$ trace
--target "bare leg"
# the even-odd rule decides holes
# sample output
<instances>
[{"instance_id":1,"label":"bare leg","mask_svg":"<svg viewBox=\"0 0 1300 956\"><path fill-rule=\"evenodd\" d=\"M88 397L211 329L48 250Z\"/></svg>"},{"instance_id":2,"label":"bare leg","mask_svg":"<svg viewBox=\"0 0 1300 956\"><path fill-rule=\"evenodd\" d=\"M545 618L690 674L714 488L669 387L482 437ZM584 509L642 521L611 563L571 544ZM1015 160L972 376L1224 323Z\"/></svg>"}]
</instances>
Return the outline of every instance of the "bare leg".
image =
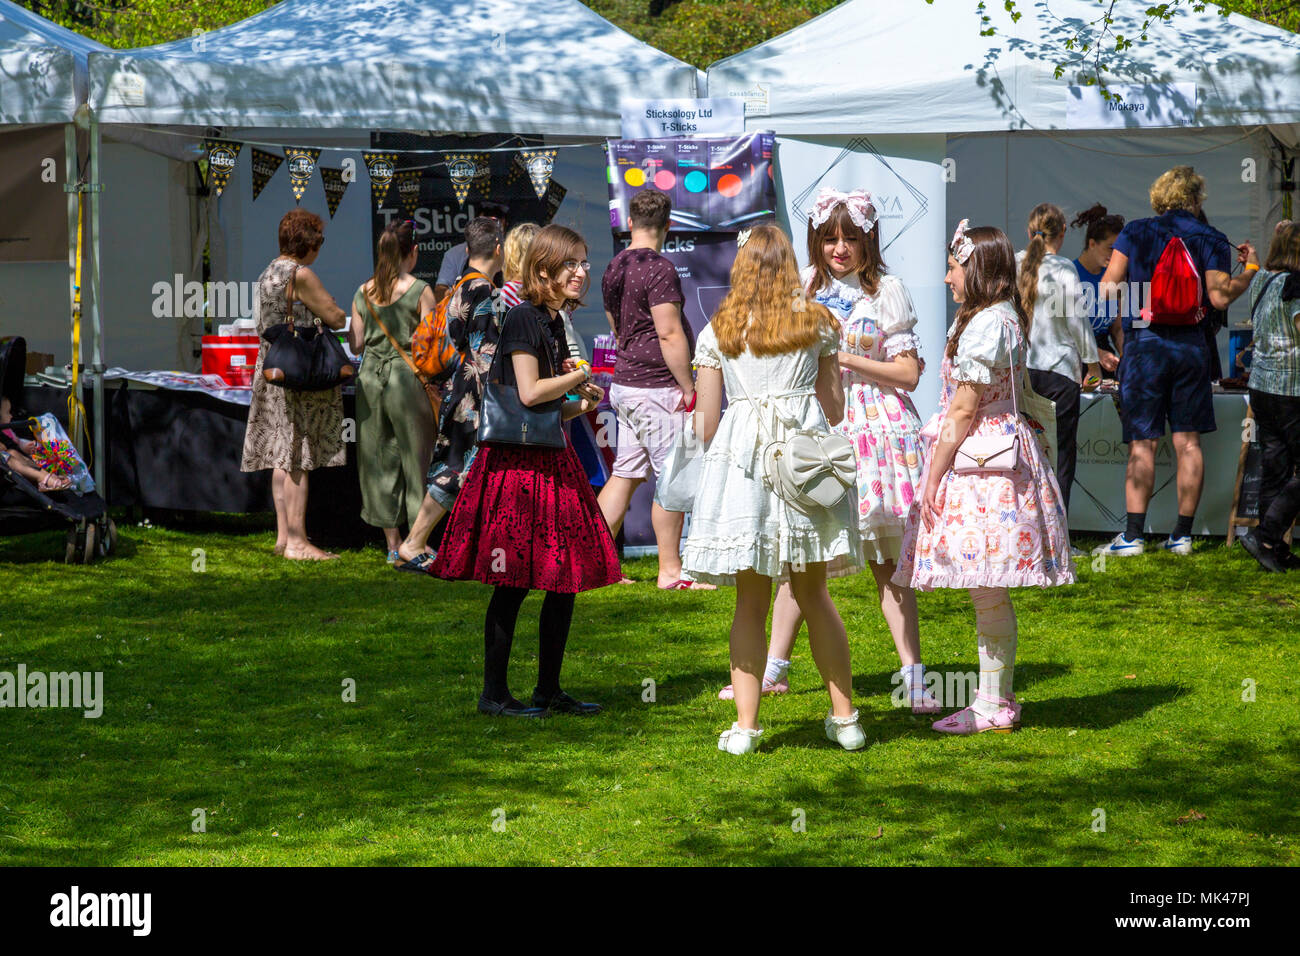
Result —
<instances>
[{"instance_id":1,"label":"bare leg","mask_svg":"<svg viewBox=\"0 0 1300 956\"><path fill-rule=\"evenodd\" d=\"M288 538L288 527L285 498L285 484L288 474L284 469L274 468L272 472L272 496L276 514L277 530L275 553L280 555L284 553Z\"/></svg>"},{"instance_id":2,"label":"bare leg","mask_svg":"<svg viewBox=\"0 0 1300 956\"><path fill-rule=\"evenodd\" d=\"M1199 504L1203 486L1204 464L1199 432L1175 432L1172 438L1177 460L1176 481L1180 515L1194 515Z\"/></svg>"},{"instance_id":3,"label":"bare leg","mask_svg":"<svg viewBox=\"0 0 1300 956\"><path fill-rule=\"evenodd\" d=\"M765 628L771 597L771 578L744 569L736 574L736 607L730 634L730 661L737 713L737 722L741 728L756 729L761 693L761 683L766 661L765 646Z\"/></svg>"},{"instance_id":4,"label":"bare leg","mask_svg":"<svg viewBox=\"0 0 1300 956\"><path fill-rule=\"evenodd\" d=\"M633 494L638 486L644 482L645 478L629 478L617 476L611 476L602 489L598 497L598 504L613 537L617 535L621 527Z\"/></svg>"},{"instance_id":5,"label":"bare leg","mask_svg":"<svg viewBox=\"0 0 1300 956\"><path fill-rule=\"evenodd\" d=\"M316 547L309 542L306 535L305 522L309 472L299 470L288 473L284 485L285 510L287 525L287 539L284 557L297 560L318 560L338 557Z\"/></svg>"},{"instance_id":6,"label":"bare leg","mask_svg":"<svg viewBox=\"0 0 1300 956\"><path fill-rule=\"evenodd\" d=\"M830 694L832 715L847 718L853 714L851 661L845 627L828 593L826 583L826 563L819 562L807 564L807 571L791 573L791 588L808 625L809 641L814 660Z\"/></svg>"},{"instance_id":7,"label":"bare leg","mask_svg":"<svg viewBox=\"0 0 1300 956\"><path fill-rule=\"evenodd\" d=\"M891 578L897 568L894 562L869 564L876 581L882 614L891 633L902 665L913 665L921 662L918 616L915 593L912 588L893 584Z\"/></svg>"},{"instance_id":8,"label":"bare leg","mask_svg":"<svg viewBox=\"0 0 1300 956\"><path fill-rule=\"evenodd\" d=\"M397 528L383 528L386 545L386 551L390 553L398 550L403 540Z\"/></svg>"},{"instance_id":9,"label":"bare leg","mask_svg":"<svg viewBox=\"0 0 1300 956\"><path fill-rule=\"evenodd\" d=\"M428 550L428 539L434 528L446 513L446 509L427 493L426 493L416 518L405 540L396 547L401 561L411 560ZM395 549L390 546L390 551Z\"/></svg>"},{"instance_id":10,"label":"bare leg","mask_svg":"<svg viewBox=\"0 0 1300 956\"><path fill-rule=\"evenodd\" d=\"M1146 513L1154 486L1154 471L1157 440L1135 440L1130 442L1129 457L1126 472L1126 510L1133 513Z\"/></svg>"},{"instance_id":11,"label":"bare leg","mask_svg":"<svg viewBox=\"0 0 1300 956\"><path fill-rule=\"evenodd\" d=\"M680 544L685 515L679 512L668 512L655 502L651 508L651 520L657 544L659 569L658 576L658 586L667 588L682 579L682 566L680 556Z\"/></svg>"},{"instance_id":12,"label":"bare leg","mask_svg":"<svg viewBox=\"0 0 1300 956\"><path fill-rule=\"evenodd\" d=\"M786 581L779 586L772 614L771 640L768 651L769 656L789 661L800 628L804 621L804 616L794 596L790 582Z\"/></svg>"}]
</instances>

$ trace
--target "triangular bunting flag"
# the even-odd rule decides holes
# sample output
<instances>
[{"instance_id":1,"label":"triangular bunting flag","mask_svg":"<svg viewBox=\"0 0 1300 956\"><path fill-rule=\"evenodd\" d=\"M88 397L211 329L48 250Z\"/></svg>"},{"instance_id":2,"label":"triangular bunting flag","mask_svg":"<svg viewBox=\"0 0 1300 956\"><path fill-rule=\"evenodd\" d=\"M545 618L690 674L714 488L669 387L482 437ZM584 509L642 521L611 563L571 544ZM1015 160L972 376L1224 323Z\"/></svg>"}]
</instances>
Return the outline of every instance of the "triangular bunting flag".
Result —
<instances>
[{"instance_id":1,"label":"triangular bunting flag","mask_svg":"<svg viewBox=\"0 0 1300 956\"><path fill-rule=\"evenodd\" d=\"M491 198L491 154L474 154L474 158L477 168L474 184L478 189L481 196L485 200Z\"/></svg>"},{"instance_id":2,"label":"triangular bunting flag","mask_svg":"<svg viewBox=\"0 0 1300 956\"><path fill-rule=\"evenodd\" d=\"M397 190L401 207L408 217L413 215L419 203L422 174L422 170L408 170L396 173L395 177Z\"/></svg>"},{"instance_id":3,"label":"triangular bunting flag","mask_svg":"<svg viewBox=\"0 0 1300 956\"><path fill-rule=\"evenodd\" d=\"M392 185L395 173L394 164L397 157L397 153L363 152L363 157L370 176L372 191L372 197L376 204L376 210L381 209Z\"/></svg>"},{"instance_id":4,"label":"triangular bunting flag","mask_svg":"<svg viewBox=\"0 0 1300 956\"><path fill-rule=\"evenodd\" d=\"M321 150L317 149L300 147L285 147L285 151L288 167L291 188L296 202L300 202L315 172L316 166Z\"/></svg>"},{"instance_id":5,"label":"triangular bunting flag","mask_svg":"<svg viewBox=\"0 0 1300 956\"><path fill-rule=\"evenodd\" d=\"M476 161L476 154L454 153L448 155L447 160L450 177L455 195L459 204L463 206L472 186L479 175L478 165Z\"/></svg>"},{"instance_id":6,"label":"triangular bunting flag","mask_svg":"<svg viewBox=\"0 0 1300 956\"><path fill-rule=\"evenodd\" d=\"M253 185L253 201L257 199L263 189L273 176L284 161L283 157L275 154L263 151L255 147L251 147L251 154Z\"/></svg>"},{"instance_id":7,"label":"triangular bunting flag","mask_svg":"<svg viewBox=\"0 0 1300 956\"><path fill-rule=\"evenodd\" d=\"M326 196L329 213L332 220L349 183L343 179L343 170L339 168L319 167Z\"/></svg>"},{"instance_id":8,"label":"triangular bunting flag","mask_svg":"<svg viewBox=\"0 0 1300 956\"><path fill-rule=\"evenodd\" d=\"M222 194L236 166L238 156L242 148L242 142L209 139L204 141L207 154L208 174L208 187L213 190L218 197Z\"/></svg>"},{"instance_id":9,"label":"triangular bunting flag","mask_svg":"<svg viewBox=\"0 0 1300 956\"><path fill-rule=\"evenodd\" d=\"M542 198L546 195L554 169L554 162L558 151L553 149L547 150L528 150L521 152L520 157L529 174L534 189L538 198Z\"/></svg>"}]
</instances>

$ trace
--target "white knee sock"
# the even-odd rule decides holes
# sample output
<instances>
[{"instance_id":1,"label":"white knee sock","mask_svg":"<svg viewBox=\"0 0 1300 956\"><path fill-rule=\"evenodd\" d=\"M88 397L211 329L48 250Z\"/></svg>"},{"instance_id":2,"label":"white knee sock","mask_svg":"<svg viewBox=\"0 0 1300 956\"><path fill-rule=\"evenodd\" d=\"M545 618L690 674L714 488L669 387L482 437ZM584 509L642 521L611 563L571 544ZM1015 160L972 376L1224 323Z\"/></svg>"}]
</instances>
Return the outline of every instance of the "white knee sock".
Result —
<instances>
[{"instance_id":1,"label":"white knee sock","mask_svg":"<svg viewBox=\"0 0 1300 956\"><path fill-rule=\"evenodd\" d=\"M765 682L772 683L777 683L785 677L791 664L789 660L784 660L772 656L768 656L764 678Z\"/></svg>"},{"instance_id":2,"label":"white knee sock","mask_svg":"<svg viewBox=\"0 0 1300 956\"><path fill-rule=\"evenodd\" d=\"M979 687L982 697L977 697L972 706L976 713L985 717L993 716L1003 705L996 701L1010 699L1012 694L1017 636L1017 626L1015 614L1007 589L972 589L971 594L975 606L980 667Z\"/></svg>"}]
</instances>

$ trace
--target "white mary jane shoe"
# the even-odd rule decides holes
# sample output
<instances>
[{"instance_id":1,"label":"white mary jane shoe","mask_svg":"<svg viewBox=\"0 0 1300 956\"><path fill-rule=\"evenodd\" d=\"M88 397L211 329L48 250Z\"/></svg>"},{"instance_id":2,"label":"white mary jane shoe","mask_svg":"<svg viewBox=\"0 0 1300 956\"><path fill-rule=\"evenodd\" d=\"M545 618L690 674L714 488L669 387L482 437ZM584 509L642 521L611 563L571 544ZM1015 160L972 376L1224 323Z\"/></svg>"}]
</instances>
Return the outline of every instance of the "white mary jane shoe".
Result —
<instances>
[{"instance_id":1,"label":"white mary jane shoe","mask_svg":"<svg viewBox=\"0 0 1300 956\"><path fill-rule=\"evenodd\" d=\"M737 723L733 723L732 727L720 735L718 742L718 750L737 755L754 752L758 749L759 739L763 732L763 728L753 729L741 728Z\"/></svg>"},{"instance_id":2,"label":"white mary jane shoe","mask_svg":"<svg viewBox=\"0 0 1300 956\"><path fill-rule=\"evenodd\" d=\"M847 751L855 751L863 748L867 742L865 734L859 723L859 713L856 709L849 717L837 717L829 713L824 722L825 733L828 739L838 743Z\"/></svg>"}]
</instances>

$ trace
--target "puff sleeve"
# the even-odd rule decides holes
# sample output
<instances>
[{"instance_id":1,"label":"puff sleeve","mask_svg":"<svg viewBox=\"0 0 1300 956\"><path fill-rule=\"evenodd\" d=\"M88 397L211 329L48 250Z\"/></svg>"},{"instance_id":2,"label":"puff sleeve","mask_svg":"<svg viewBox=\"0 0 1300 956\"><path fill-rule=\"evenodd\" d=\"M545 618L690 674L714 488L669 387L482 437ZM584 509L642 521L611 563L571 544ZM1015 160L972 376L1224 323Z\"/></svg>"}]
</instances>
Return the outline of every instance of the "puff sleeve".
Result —
<instances>
[{"instance_id":1,"label":"puff sleeve","mask_svg":"<svg viewBox=\"0 0 1300 956\"><path fill-rule=\"evenodd\" d=\"M991 384L992 372L995 368L1008 368L1011 364L1011 341L1006 321L996 308L988 308L978 313L972 318L962 334L958 343L954 368L955 380L976 384Z\"/></svg>"},{"instance_id":2,"label":"puff sleeve","mask_svg":"<svg viewBox=\"0 0 1300 956\"><path fill-rule=\"evenodd\" d=\"M700 334L697 341L693 362L697 368L708 368L721 369L721 357L717 344L716 337L710 323Z\"/></svg>"},{"instance_id":3,"label":"puff sleeve","mask_svg":"<svg viewBox=\"0 0 1300 956\"><path fill-rule=\"evenodd\" d=\"M840 349L841 341L837 322L835 328L825 328L821 331L818 343L818 357L824 357L837 354Z\"/></svg>"},{"instance_id":4,"label":"puff sleeve","mask_svg":"<svg viewBox=\"0 0 1300 956\"><path fill-rule=\"evenodd\" d=\"M887 360L907 351L916 351L919 356L920 340L913 330L917 324L917 318L911 298L902 280L896 276L886 275L881 277L878 295L879 327L883 337L882 343Z\"/></svg>"}]
</instances>

